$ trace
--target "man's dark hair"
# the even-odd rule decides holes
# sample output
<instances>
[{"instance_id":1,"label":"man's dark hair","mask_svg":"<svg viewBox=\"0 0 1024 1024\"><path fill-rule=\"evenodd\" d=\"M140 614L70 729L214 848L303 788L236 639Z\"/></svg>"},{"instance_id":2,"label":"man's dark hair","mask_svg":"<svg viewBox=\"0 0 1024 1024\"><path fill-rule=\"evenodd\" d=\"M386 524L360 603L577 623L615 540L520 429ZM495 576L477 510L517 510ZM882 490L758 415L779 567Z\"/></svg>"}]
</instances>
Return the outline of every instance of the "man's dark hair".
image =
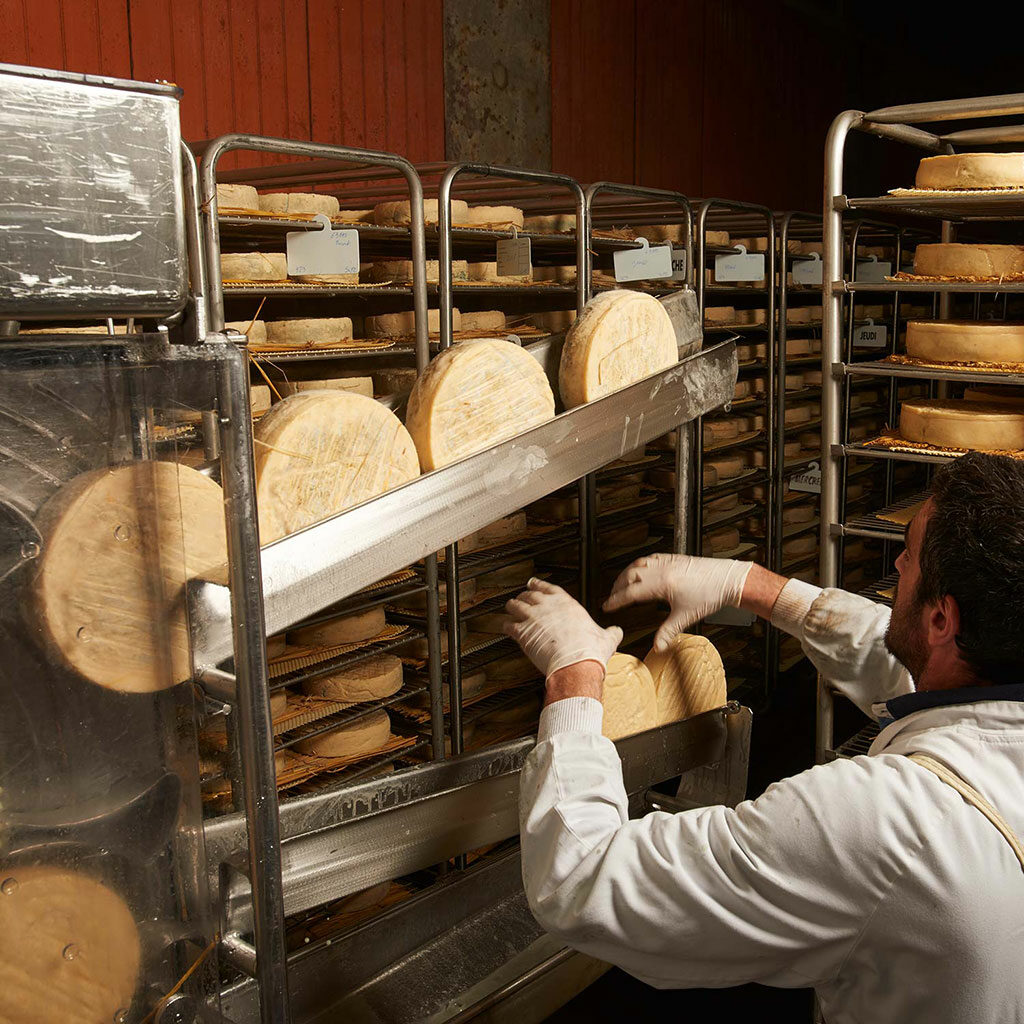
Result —
<instances>
[{"instance_id":1,"label":"man's dark hair","mask_svg":"<svg viewBox=\"0 0 1024 1024\"><path fill-rule=\"evenodd\" d=\"M1024 461L975 452L959 457L936 473L932 487L934 509L927 524L920 554L919 602L932 602L948 594L956 599L961 616L957 643L962 655L980 681L993 685L1024 682Z\"/></svg>"}]
</instances>

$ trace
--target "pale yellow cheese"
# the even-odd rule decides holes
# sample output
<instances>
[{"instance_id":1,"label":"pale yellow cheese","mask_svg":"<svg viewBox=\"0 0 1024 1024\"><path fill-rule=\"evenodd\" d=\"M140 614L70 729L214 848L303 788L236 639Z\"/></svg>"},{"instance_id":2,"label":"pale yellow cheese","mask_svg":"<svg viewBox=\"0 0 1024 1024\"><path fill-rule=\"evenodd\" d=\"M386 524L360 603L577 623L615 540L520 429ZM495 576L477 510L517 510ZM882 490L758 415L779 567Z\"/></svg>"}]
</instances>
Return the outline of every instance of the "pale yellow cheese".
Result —
<instances>
[{"instance_id":1,"label":"pale yellow cheese","mask_svg":"<svg viewBox=\"0 0 1024 1024\"><path fill-rule=\"evenodd\" d=\"M498 275L496 262L470 262L468 266L468 281L473 282L485 282L509 284L529 284L533 278L530 273L518 275Z\"/></svg>"},{"instance_id":2,"label":"pale yellow cheese","mask_svg":"<svg viewBox=\"0 0 1024 1024\"><path fill-rule=\"evenodd\" d=\"M464 331L504 331L506 327L506 314L501 311L479 311L477 312L468 312L462 315L460 329Z\"/></svg>"},{"instance_id":3,"label":"pale yellow cheese","mask_svg":"<svg viewBox=\"0 0 1024 1024\"><path fill-rule=\"evenodd\" d=\"M534 325L541 329L554 333L566 330L571 327L576 318L575 310L556 310L543 313L533 314L530 318Z\"/></svg>"},{"instance_id":4,"label":"pale yellow cheese","mask_svg":"<svg viewBox=\"0 0 1024 1024\"><path fill-rule=\"evenodd\" d=\"M810 422L812 419L813 407L810 405L787 406L784 415L784 421L787 426Z\"/></svg>"},{"instance_id":5,"label":"pale yellow cheese","mask_svg":"<svg viewBox=\"0 0 1024 1024\"><path fill-rule=\"evenodd\" d=\"M940 447L972 449L986 451L1017 450L1024 448L1024 410L1017 412L1012 405L987 402L970 402L957 399L903 401L900 412L900 435L908 440Z\"/></svg>"},{"instance_id":6,"label":"pale yellow cheese","mask_svg":"<svg viewBox=\"0 0 1024 1024\"><path fill-rule=\"evenodd\" d=\"M723 481L731 479L743 472L744 464L742 457L736 454L729 454L710 459L704 459L704 465L715 470L718 480Z\"/></svg>"},{"instance_id":7,"label":"pale yellow cheese","mask_svg":"<svg viewBox=\"0 0 1024 1024\"><path fill-rule=\"evenodd\" d=\"M705 420L704 425L704 435L705 445L722 443L737 438L740 432L740 419L735 417L715 420Z\"/></svg>"},{"instance_id":8,"label":"pale yellow cheese","mask_svg":"<svg viewBox=\"0 0 1024 1024\"><path fill-rule=\"evenodd\" d=\"M309 755L334 758L341 757L352 758L373 753L387 744L390 736L390 718L384 709L376 709L352 722L296 743L295 748L298 752Z\"/></svg>"},{"instance_id":9,"label":"pale yellow cheese","mask_svg":"<svg viewBox=\"0 0 1024 1024\"><path fill-rule=\"evenodd\" d=\"M255 426L256 493L261 542L265 544L416 478L419 470L414 443L399 419L379 402L361 395L331 390L293 395L276 404Z\"/></svg>"},{"instance_id":10,"label":"pale yellow cheese","mask_svg":"<svg viewBox=\"0 0 1024 1024\"><path fill-rule=\"evenodd\" d=\"M737 322L737 312L735 308L731 306L723 306L721 307L706 307L704 311L704 321L706 325L711 324L731 324Z\"/></svg>"},{"instance_id":11,"label":"pale yellow cheese","mask_svg":"<svg viewBox=\"0 0 1024 1024\"><path fill-rule=\"evenodd\" d=\"M218 211L222 212L226 209L235 209L256 210L260 209L258 191L252 186L241 184L217 184L216 191Z\"/></svg>"},{"instance_id":12,"label":"pale yellow cheese","mask_svg":"<svg viewBox=\"0 0 1024 1024\"><path fill-rule=\"evenodd\" d=\"M343 702L353 703L384 698L392 695L401 689L403 678L403 665L399 658L391 654L381 654L348 665L334 673L305 681L301 686L305 694Z\"/></svg>"},{"instance_id":13,"label":"pale yellow cheese","mask_svg":"<svg viewBox=\"0 0 1024 1024\"><path fill-rule=\"evenodd\" d=\"M672 323L664 307L652 296L624 289L616 289L600 294L588 302L582 313L567 333L562 352L559 373L559 389L564 406L570 408L595 400L675 364L678 359L678 347Z\"/></svg>"},{"instance_id":14,"label":"pale yellow cheese","mask_svg":"<svg viewBox=\"0 0 1024 1024\"><path fill-rule=\"evenodd\" d=\"M324 285L331 284L356 285L359 283L359 275L356 271L352 273L336 274L314 274L294 275L293 280L304 283Z\"/></svg>"},{"instance_id":15,"label":"pale yellow cheese","mask_svg":"<svg viewBox=\"0 0 1024 1024\"><path fill-rule=\"evenodd\" d=\"M617 653L610 658L604 682L602 732L605 737L614 740L656 727L659 723L657 696L653 679L647 666L638 659L627 654Z\"/></svg>"},{"instance_id":16,"label":"pale yellow cheese","mask_svg":"<svg viewBox=\"0 0 1024 1024\"><path fill-rule=\"evenodd\" d=\"M680 634L673 638L667 650L662 652L651 651L644 660L654 682L657 700L658 724L665 724L686 719L698 714L721 707L727 702L727 686L725 672L721 657L712 642L703 636Z\"/></svg>"},{"instance_id":17,"label":"pale yellow cheese","mask_svg":"<svg viewBox=\"0 0 1024 1024\"><path fill-rule=\"evenodd\" d=\"M997 279L1007 276L1024 273L1024 246L1013 245L945 243L919 244L915 252L914 271L917 275L957 278L974 278Z\"/></svg>"},{"instance_id":18,"label":"pale yellow cheese","mask_svg":"<svg viewBox=\"0 0 1024 1024\"><path fill-rule=\"evenodd\" d=\"M411 225L411 206L409 201L381 202L375 206L373 212L373 222L379 225ZM467 225L471 223L467 201L451 199L450 203L451 209L451 221L453 225ZM439 219L438 199L425 199L423 203L424 213L425 224L437 224Z\"/></svg>"},{"instance_id":19,"label":"pale yellow cheese","mask_svg":"<svg viewBox=\"0 0 1024 1024\"><path fill-rule=\"evenodd\" d=\"M783 510L782 520L783 524L788 526L793 525L811 523L816 517L816 510L812 504L804 504L785 507Z\"/></svg>"},{"instance_id":20,"label":"pale yellow cheese","mask_svg":"<svg viewBox=\"0 0 1024 1024\"><path fill-rule=\"evenodd\" d=\"M685 238L685 227L681 224L660 224L656 225L642 225L635 228L637 237L644 237L650 242L683 242Z\"/></svg>"},{"instance_id":21,"label":"pale yellow cheese","mask_svg":"<svg viewBox=\"0 0 1024 1024\"><path fill-rule=\"evenodd\" d=\"M284 253L257 253L227 253L221 255L221 277L224 282L271 281L284 281L288 279L287 259Z\"/></svg>"},{"instance_id":22,"label":"pale yellow cheese","mask_svg":"<svg viewBox=\"0 0 1024 1024\"><path fill-rule=\"evenodd\" d=\"M716 230L705 230L705 242L707 245L728 246L733 243L730 242L730 236L728 231Z\"/></svg>"},{"instance_id":23,"label":"pale yellow cheese","mask_svg":"<svg viewBox=\"0 0 1024 1024\"><path fill-rule=\"evenodd\" d=\"M383 607L376 607L360 613L336 618L320 623L288 631L288 642L297 646L322 647L354 643L374 638L383 631L386 625L385 613Z\"/></svg>"},{"instance_id":24,"label":"pale yellow cheese","mask_svg":"<svg viewBox=\"0 0 1024 1024\"><path fill-rule=\"evenodd\" d=\"M469 206L468 211L468 219L470 224L476 226L487 225L502 228L513 226L520 228L524 228L524 215L521 209L511 206Z\"/></svg>"},{"instance_id":25,"label":"pale yellow cheese","mask_svg":"<svg viewBox=\"0 0 1024 1024\"><path fill-rule=\"evenodd\" d=\"M914 187L920 189L953 190L996 188L1024 188L1024 153L961 153L925 157L919 163Z\"/></svg>"},{"instance_id":26,"label":"pale yellow cheese","mask_svg":"<svg viewBox=\"0 0 1024 1024\"><path fill-rule=\"evenodd\" d=\"M368 283L412 284L414 277L414 263L408 260L398 260L396 261L377 261L370 265L363 276ZM456 282L464 282L469 280L468 262L464 260L452 260L452 280ZM426 280L427 284L438 284L440 279L439 260L426 260L425 264Z\"/></svg>"},{"instance_id":27,"label":"pale yellow cheese","mask_svg":"<svg viewBox=\"0 0 1024 1024\"><path fill-rule=\"evenodd\" d=\"M331 217L338 216L340 205L337 197L323 194L291 192L292 193L264 193L259 196L259 209L265 212L287 215L292 214L314 215L321 214Z\"/></svg>"},{"instance_id":28,"label":"pale yellow cheese","mask_svg":"<svg viewBox=\"0 0 1024 1024\"><path fill-rule=\"evenodd\" d=\"M405 312L367 316L365 320L367 337L404 337L414 335L416 328L414 311ZM434 335L440 334L440 310L430 308L427 312L428 333ZM454 332L464 329L462 315L458 309L452 308L452 328Z\"/></svg>"},{"instance_id":29,"label":"pale yellow cheese","mask_svg":"<svg viewBox=\"0 0 1024 1024\"><path fill-rule=\"evenodd\" d=\"M250 387L250 409L252 417L257 417L262 415L269 410L271 403L271 392L269 386L265 385L254 385Z\"/></svg>"},{"instance_id":30,"label":"pale yellow cheese","mask_svg":"<svg viewBox=\"0 0 1024 1024\"><path fill-rule=\"evenodd\" d=\"M416 445L423 471L430 471L514 436L553 417L555 409L553 395L545 373L538 362L520 346L500 339L480 339L463 342L441 353L418 379L408 401L407 425Z\"/></svg>"},{"instance_id":31,"label":"pale yellow cheese","mask_svg":"<svg viewBox=\"0 0 1024 1024\"><path fill-rule=\"evenodd\" d=\"M930 362L1024 362L1024 324L997 321L979 322L957 321L911 321L907 324L906 341L907 355Z\"/></svg>"},{"instance_id":32,"label":"pale yellow cheese","mask_svg":"<svg viewBox=\"0 0 1024 1024\"><path fill-rule=\"evenodd\" d=\"M246 336L247 343L255 345L265 345L267 340L267 329L264 321L257 320L253 321L238 321L225 323L225 328L234 330Z\"/></svg>"},{"instance_id":33,"label":"pale yellow cheese","mask_svg":"<svg viewBox=\"0 0 1024 1024\"><path fill-rule=\"evenodd\" d=\"M268 344L286 347L314 347L339 341L353 339L353 327L351 319L345 316L337 318L295 319L267 322L266 327Z\"/></svg>"},{"instance_id":34,"label":"pale yellow cheese","mask_svg":"<svg viewBox=\"0 0 1024 1024\"><path fill-rule=\"evenodd\" d=\"M809 533L798 537L783 541L782 548L782 553L784 557L799 557L809 555L815 552L818 546L818 537L813 533Z\"/></svg>"},{"instance_id":35,"label":"pale yellow cheese","mask_svg":"<svg viewBox=\"0 0 1024 1024\"><path fill-rule=\"evenodd\" d=\"M576 219L575 214L551 214L525 217L524 226L527 231L539 233L557 233L567 231L574 231L576 226Z\"/></svg>"},{"instance_id":36,"label":"pale yellow cheese","mask_svg":"<svg viewBox=\"0 0 1024 1024\"><path fill-rule=\"evenodd\" d=\"M517 586L525 586L534 573L534 560L529 559L480 575L477 579L478 586L486 588L491 587L507 588Z\"/></svg>"},{"instance_id":37,"label":"pale yellow cheese","mask_svg":"<svg viewBox=\"0 0 1024 1024\"><path fill-rule=\"evenodd\" d=\"M754 308L752 309L742 309L737 311L737 322L741 324L754 326L767 324L767 311L762 308Z\"/></svg>"}]
</instances>

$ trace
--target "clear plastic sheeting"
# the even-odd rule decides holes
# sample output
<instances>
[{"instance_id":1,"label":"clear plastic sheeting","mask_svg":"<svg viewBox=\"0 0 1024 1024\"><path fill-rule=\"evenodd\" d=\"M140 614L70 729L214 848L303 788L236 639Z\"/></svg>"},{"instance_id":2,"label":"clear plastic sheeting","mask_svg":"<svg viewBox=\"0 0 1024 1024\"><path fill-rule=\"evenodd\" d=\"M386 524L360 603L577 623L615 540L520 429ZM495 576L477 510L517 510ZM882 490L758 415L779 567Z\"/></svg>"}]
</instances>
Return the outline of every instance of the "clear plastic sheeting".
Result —
<instances>
[{"instance_id":1,"label":"clear plastic sheeting","mask_svg":"<svg viewBox=\"0 0 1024 1024\"><path fill-rule=\"evenodd\" d=\"M0 319L82 319L126 316L165 317L183 308L186 302L185 241L177 87L120 82L0 65L0 178L5 183L0 198Z\"/></svg>"}]
</instances>

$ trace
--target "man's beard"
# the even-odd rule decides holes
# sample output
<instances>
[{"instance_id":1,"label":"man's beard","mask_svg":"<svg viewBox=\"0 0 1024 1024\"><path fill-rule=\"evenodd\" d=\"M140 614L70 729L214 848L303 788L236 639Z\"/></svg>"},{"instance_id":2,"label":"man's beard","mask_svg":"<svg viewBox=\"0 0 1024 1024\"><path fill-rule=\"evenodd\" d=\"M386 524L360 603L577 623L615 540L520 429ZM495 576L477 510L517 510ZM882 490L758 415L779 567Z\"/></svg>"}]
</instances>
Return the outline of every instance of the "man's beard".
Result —
<instances>
[{"instance_id":1,"label":"man's beard","mask_svg":"<svg viewBox=\"0 0 1024 1024\"><path fill-rule=\"evenodd\" d=\"M915 595L901 605L897 584L897 592L894 596L893 610L884 640L887 649L908 671L915 682L920 678L928 659L927 647L920 625L921 604L917 600Z\"/></svg>"}]
</instances>

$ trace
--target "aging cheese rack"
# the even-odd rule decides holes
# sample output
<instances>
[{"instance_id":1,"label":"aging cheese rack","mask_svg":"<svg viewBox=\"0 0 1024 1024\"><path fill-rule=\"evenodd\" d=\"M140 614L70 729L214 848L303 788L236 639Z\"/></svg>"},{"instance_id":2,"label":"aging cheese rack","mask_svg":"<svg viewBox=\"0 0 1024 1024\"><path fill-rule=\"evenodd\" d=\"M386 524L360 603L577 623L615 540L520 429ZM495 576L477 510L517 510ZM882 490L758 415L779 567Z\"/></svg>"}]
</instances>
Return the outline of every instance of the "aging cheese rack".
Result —
<instances>
[{"instance_id":1,"label":"aging cheese rack","mask_svg":"<svg viewBox=\"0 0 1024 1024\"><path fill-rule=\"evenodd\" d=\"M844 226L847 217L897 217L923 223L927 229L937 221L941 241L954 241L962 225L1024 221L1024 203L1019 193L972 193L896 194L859 198L846 195L845 154L851 132L862 132L890 141L903 143L929 154L953 153L966 147L982 147L1020 140L1024 126L980 124L963 130L939 133L918 126L968 119L979 122L1024 113L1024 94L1006 95L888 107L866 113L853 110L842 112L833 122L826 143L824 212L824 346L823 433L828 449L823 467L821 584L839 585L843 538L867 538L900 544L903 526L881 516L901 512L916 499L895 494L887 471L885 506L872 514L850 515L844 507L842 490L847 459L884 460L888 471L909 463L928 467L947 462L947 456L899 451L849 441L844 429L844 393L854 377L890 381L890 414L895 414L895 385L908 379L927 382L933 392L943 396L950 385L981 379L990 382L1020 384L1019 374L986 374L894 364L880 360L854 361L848 333L843 330L844 301L848 303L848 324L855 318L854 304L869 296L893 299L891 326L894 340L901 322L900 299L937 299L938 317L948 318L953 300L962 295L975 295L974 312L979 312L978 296L1012 296L1024 291L1020 282L858 280L844 256ZM817 759L823 761L862 749L866 737L860 735L837 748L834 738L834 691L823 677L817 687ZM888 576L864 591L865 595L883 601L894 580ZM897 254L908 234L903 231L894 238ZM858 237L854 236L852 250L856 255Z\"/></svg>"},{"instance_id":2,"label":"aging cheese rack","mask_svg":"<svg viewBox=\"0 0 1024 1024\"><path fill-rule=\"evenodd\" d=\"M424 368L429 352L425 268L428 246L446 244L422 228L422 174L397 155L233 134L208 144L198 190L190 155L164 145L158 195L171 204L147 225L147 245L159 227L174 234L176 285L162 301L126 290L116 307L85 273L72 272L80 320L140 316L156 325L156 335L130 339L17 336L17 320L66 323L67 311L38 300L39 292L1 293L4 321L0 354L6 366L32 369L41 395L59 394L60 371L93 364L128 397L116 450L63 438L48 447L72 470L85 458L104 466L152 459L165 443L153 422L154 405L179 402L200 419L171 434L205 441L200 472L221 482L228 544L228 581L193 578L186 587L193 678L154 697L134 695L133 713L156 707L150 729L158 779L141 793L97 792L92 803L53 797L0 813L4 836L29 837L34 862L58 863L72 837L85 850L106 850L136 864L153 899L130 904L148 926L142 973L126 1021L135 1024L155 1012L173 1020L304 1021L353 1003L379 1006L379 1019L471 1019L501 1002L528 1021L557 1003L532 998L532 983L560 978L559 992L570 994L604 969L543 936L524 905L518 863L518 770L532 743L519 737L456 756L445 755L441 660L436 656L414 686L430 695L430 719L419 765L399 758L397 772L372 779L342 772L331 785L277 795L270 696L284 679L267 664L265 638L294 626L417 591L435 595L424 633L436 655L441 631L429 555L526 504L598 471L622 454L624 436L634 447L686 424L729 398L736 376L734 347L728 341L688 355L674 367L261 549L257 539L248 368L239 336L223 333L225 307L268 294L282 316L301 308L338 309L338 299L415 310L415 339L401 355ZM223 288L219 278L219 244L226 234L242 249L281 240L282 223L218 214L215 188L220 155L245 148L305 159L257 172L296 187L303 177L354 189L369 165L410 198L413 224L402 233L366 227L367 241L412 257L412 288ZM683 776L684 801L734 803L743 797L749 712L733 704L618 744L634 812L671 800L650 787ZM289 949L286 920L396 877L411 880L403 901L332 940ZM196 726L208 713L227 720L233 807L200 820L201 763ZM126 727L127 704L75 723L36 765L33 786L50 777L53 758L75 764L78 785L96 778L86 738ZM7 461L0 483L26 507L0 521L4 552L21 552L3 583L13 587L47 542L34 530L35 501L12 475ZM0 73L0 129L32 167L45 156L14 130L8 91L25 73ZM100 109L115 95L154 92L164 103L174 89L53 75L62 84L87 85ZM587 238L599 252L635 242L589 235L584 205L577 237L535 240L561 259ZM38 280L48 281L59 253L36 239L24 248ZM34 690L71 684L67 674L32 651ZM40 452L38 427L13 419L4 444L18 446L24 434ZM93 154L76 133L67 155L74 166L90 167ZM537 549L578 535L572 525L530 542ZM143 118L122 120L138 160ZM4 676L0 703L17 700L17 678ZM489 557L476 552L461 561L466 572L478 571ZM481 245L477 234L452 231L452 245ZM544 293L573 303L580 283ZM199 965L168 1003L163 997L193 963ZM49 98L37 79L29 83L44 116ZM46 438L59 426L53 410L74 406L51 401ZM134 263L116 283L138 286ZM548 186L533 193L538 207L551 202ZM422 574L392 576L423 559ZM175 145L178 117L163 121ZM5 794L19 780L4 766ZM344 354L353 365L379 356ZM177 385L168 399L161 378ZM308 230L302 219L282 226ZM112 229L102 214L99 235Z\"/></svg>"}]
</instances>

